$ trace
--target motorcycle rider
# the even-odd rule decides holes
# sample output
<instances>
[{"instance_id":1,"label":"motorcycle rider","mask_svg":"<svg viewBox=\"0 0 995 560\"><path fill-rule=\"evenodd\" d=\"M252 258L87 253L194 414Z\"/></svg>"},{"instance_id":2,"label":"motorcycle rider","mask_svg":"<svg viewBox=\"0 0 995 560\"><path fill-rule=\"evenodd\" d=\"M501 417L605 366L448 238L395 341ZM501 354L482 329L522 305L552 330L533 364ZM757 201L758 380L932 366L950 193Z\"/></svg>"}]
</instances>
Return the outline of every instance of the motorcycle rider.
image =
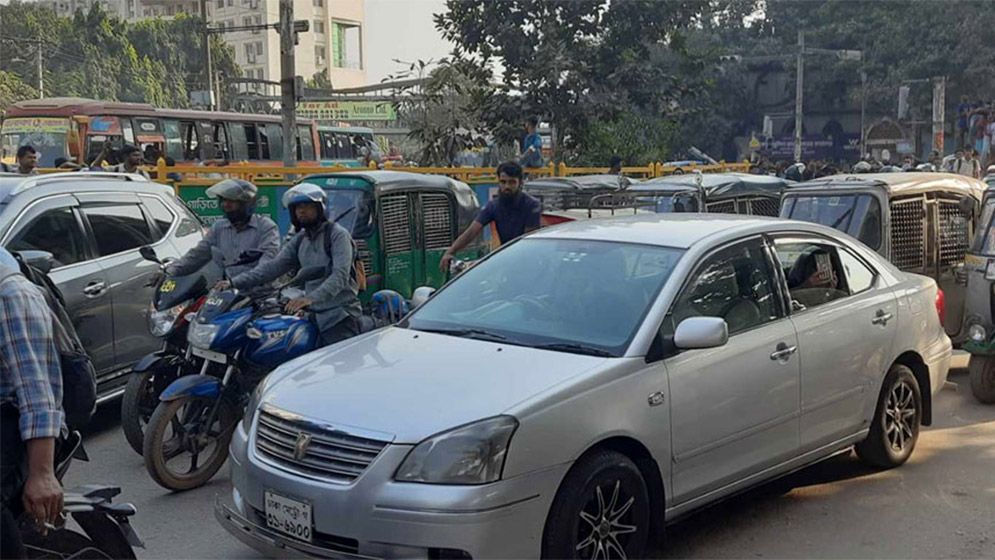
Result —
<instances>
[{"instance_id":1,"label":"motorcycle rider","mask_svg":"<svg viewBox=\"0 0 995 560\"><path fill-rule=\"evenodd\" d=\"M321 346L328 345L359 334L359 320L362 310L358 297L358 283L352 272L354 261L354 247L350 233L343 227L330 221L326 215L327 198L323 189L315 184L303 183L288 190L283 197L283 202L290 212L291 220L297 232L284 246L274 259L251 270L234 277L231 281L218 283L220 288L232 287L241 289L271 281L292 270L318 266L323 267L326 273L323 278L307 281L305 285L306 296L292 299L286 306L286 312L293 314L307 308L314 312L317 325L321 333Z\"/></svg>"},{"instance_id":2,"label":"motorcycle rider","mask_svg":"<svg viewBox=\"0 0 995 560\"><path fill-rule=\"evenodd\" d=\"M20 273L17 261L0 246L0 400L2 439L0 446L2 474L2 545L0 555L4 558L26 557L15 518L22 510L44 530L45 524L57 523L63 508L63 492L54 472L56 441L60 437L63 425L62 396L62 377L50 310L40 291Z\"/></svg>"},{"instance_id":3,"label":"motorcycle rider","mask_svg":"<svg viewBox=\"0 0 995 560\"><path fill-rule=\"evenodd\" d=\"M255 249L262 251L263 255L256 263L232 266L227 271L232 278L275 257L281 247L278 226L268 217L254 213L256 205L258 189L253 183L239 179L224 179L206 190L208 197L217 197L226 219L214 222L205 237L181 258L167 267L166 271L169 276L181 276L193 273L213 259L220 268L237 261L242 252Z\"/></svg>"}]
</instances>

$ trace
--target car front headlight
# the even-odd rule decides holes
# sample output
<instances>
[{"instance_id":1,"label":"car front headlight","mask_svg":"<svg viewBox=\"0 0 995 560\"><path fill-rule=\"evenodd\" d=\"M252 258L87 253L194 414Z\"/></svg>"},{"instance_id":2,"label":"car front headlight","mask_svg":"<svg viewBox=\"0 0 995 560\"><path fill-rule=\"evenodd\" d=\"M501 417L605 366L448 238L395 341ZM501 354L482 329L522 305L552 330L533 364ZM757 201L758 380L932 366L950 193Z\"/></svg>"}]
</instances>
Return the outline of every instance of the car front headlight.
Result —
<instances>
[{"instance_id":1,"label":"car front headlight","mask_svg":"<svg viewBox=\"0 0 995 560\"><path fill-rule=\"evenodd\" d=\"M148 315L148 320L150 333L156 337L164 337L172 330L177 320L188 304L187 301L176 306L160 311L151 308Z\"/></svg>"},{"instance_id":2,"label":"car front headlight","mask_svg":"<svg viewBox=\"0 0 995 560\"><path fill-rule=\"evenodd\" d=\"M987 263L985 274L985 280L995 280L995 260L989 259Z\"/></svg>"},{"instance_id":3,"label":"car front headlight","mask_svg":"<svg viewBox=\"0 0 995 560\"><path fill-rule=\"evenodd\" d=\"M210 349L212 342L219 330L219 326L211 323L193 323L190 328L188 334L188 342L193 346L204 349Z\"/></svg>"},{"instance_id":4,"label":"car front headlight","mask_svg":"<svg viewBox=\"0 0 995 560\"><path fill-rule=\"evenodd\" d=\"M510 416L498 416L460 427L424 440L411 451L402 463L395 475L396 481L438 484L485 484L500 480L511 438L518 425L517 420Z\"/></svg>"},{"instance_id":5,"label":"car front headlight","mask_svg":"<svg viewBox=\"0 0 995 560\"><path fill-rule=\"evenodd\" d=\"M968 333L968 337L973 341L977 343L984 343L987 339L987 334L986 330L982 325L978 324L973 324L969 326Z\"/></svg>"}]
</instances>

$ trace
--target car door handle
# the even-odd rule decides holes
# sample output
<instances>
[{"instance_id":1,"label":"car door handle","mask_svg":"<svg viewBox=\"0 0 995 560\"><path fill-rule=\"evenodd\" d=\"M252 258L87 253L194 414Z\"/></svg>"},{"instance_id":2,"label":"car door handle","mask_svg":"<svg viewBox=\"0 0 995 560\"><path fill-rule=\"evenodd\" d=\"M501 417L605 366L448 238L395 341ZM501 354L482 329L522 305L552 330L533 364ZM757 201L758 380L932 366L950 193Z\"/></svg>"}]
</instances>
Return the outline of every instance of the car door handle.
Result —
<instances>
[{"instance_id":1,"label":"car door handle","mask_svg":"<svg viewBox=\"0 0 995 560\"><path fill-rule=\"evenodd\" d=\"M106 284L101 281L99 282L92 282L86 285L83 290L83 293L88 296L98 296L106 290Z\"/></svg>"},{"instance_id":2,"label":"car door handle","mask_svg":"<svg viewBox=\"0 0 995 560\"><path fill-rule=\"evenodd\" d=\"M875 316L872 320L872 324L885 326L888 321L892 319L893 315L882 310L878 310Z\"/></svg>"},{"instance_id":3,"label":"car door handle","mask_svg":"<svg viewBox=\"0 0 995 560\"><path fill-rule=\"evenodd\" d=\"M770 354L770 360L777 361L786 359L797 351L797 345L789 346L781 342L777 347L777 348L774 352Z\"/></svg>"}]
</instances>

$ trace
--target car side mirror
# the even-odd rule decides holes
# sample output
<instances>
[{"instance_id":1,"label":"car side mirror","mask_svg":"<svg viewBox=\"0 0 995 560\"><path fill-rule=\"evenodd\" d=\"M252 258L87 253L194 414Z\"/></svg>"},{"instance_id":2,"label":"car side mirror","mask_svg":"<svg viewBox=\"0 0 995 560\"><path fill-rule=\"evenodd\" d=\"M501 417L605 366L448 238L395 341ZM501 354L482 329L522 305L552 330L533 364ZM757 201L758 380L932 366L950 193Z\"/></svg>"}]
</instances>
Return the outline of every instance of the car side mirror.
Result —
<instances>
[{"instance_id":1,"label":"car side mirror","mask_svg":"<svg viewBox=\"0 0 995 560\"><path fill-rule=\"evenodd\" d=\"M427 301L437 289L427 286L422 286L414 290L410 303L410 307L414 309L419 307Z\"/></svg>"},{"instance_id":2,"label":"car side mirror","mask_svg":"<svg viewBox=\"0 0 995 560\"><path fill-rule=\"evenodd\" d=\"M674 345L680 349L700 349L720 347L726 344L728 340L728 325L724 319L717 317L691 317L684 320L678 325L674 335Z\"/></svg>"},{"instance_id":3,"label":"car side mirror","mask_svg":"<svg viewBox=\"0 0 995 560\"><path fill-rule=\"evenodd\" d=\"M149 246L142 246L139 250L140 255L146 260L157 263L161 264L161 262L153 248Z\"/></svg>"},{"instance_id":4,"label":"car side mirror","mask_svg":"<svg viewBox=\"0 0 995 560\"><path fill-rule=\"evenodd\" d=\"M50 272L53 267L55 262L53 254L47 251L35 250L27 250L23 251L18 251L18 253L24 263L41 271L46 274Z\"/></svg>"}]
</instances>

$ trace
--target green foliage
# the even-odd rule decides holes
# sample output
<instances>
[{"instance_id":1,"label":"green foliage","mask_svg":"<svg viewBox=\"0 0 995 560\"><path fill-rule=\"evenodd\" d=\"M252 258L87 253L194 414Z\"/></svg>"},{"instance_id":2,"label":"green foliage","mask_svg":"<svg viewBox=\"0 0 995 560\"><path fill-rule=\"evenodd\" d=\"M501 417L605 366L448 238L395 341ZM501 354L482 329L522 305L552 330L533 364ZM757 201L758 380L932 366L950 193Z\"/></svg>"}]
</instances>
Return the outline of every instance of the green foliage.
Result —
<instances>
[{"instance_id":1,"label":"green foliage","mask_svg":"<svg viewBox=\"0 0 995 560\"><path fill-rule=\"evenodd\" d=\"M189 92L196 89L206 89L202 37L203 20L181 14L172 20L148 19L131 24L110 16L97 3L87 12L77 11L72 18L57 17L53 11L34 4L16 0L0 8L5 40L2 47L6 53L37 40L42 41L45 92L47 96L76 96L115 101L147 102L157 106L183 108L189 106ZM235 93L235 88L225 80L240 76L233 49L216 36L212 36L211 49L215 72L222 78L222 101ZM32 83L37 81L35 61L0 55L0 68Z\"/></svg>"},{"instance_id":2,"label":"green foliage","mask_svg":"<svg viewBox=\"0 0 995 560\"><path fill-rule=\"evenodd\" d=\"M26 84L17 76L8 72L0 71L0 111L12 103L37 97L37 90Z\"/></svg>"},{"instance_id":3,"label":"green foliage","mask_svg":"<svg viewBox=\"0 0 995 560\"><path fill-rule=\"evenodd\" d=\"M593 122L587 126L574 144L580 148L571 151L566 157L568 164L578 166L608 166L611 158L615 156L621 157L625 166L642 165L654 162L667 160L670 153L669 147L675 143L677 125L674 121L649 115L642 115L634 113L623 113L611 120Z\"/></svg>"}]
</instances>

